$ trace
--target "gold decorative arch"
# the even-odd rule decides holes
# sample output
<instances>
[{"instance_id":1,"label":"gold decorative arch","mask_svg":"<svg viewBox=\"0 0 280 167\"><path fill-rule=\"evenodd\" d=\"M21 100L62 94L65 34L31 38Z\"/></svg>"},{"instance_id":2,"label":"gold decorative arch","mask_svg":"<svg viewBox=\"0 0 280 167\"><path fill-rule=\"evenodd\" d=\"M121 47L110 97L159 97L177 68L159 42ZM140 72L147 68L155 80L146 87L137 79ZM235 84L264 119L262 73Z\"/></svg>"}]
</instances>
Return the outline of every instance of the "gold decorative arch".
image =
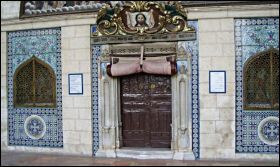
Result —
<instances>
[{"instance_id":1,"label":"gold decorative arch","mask_svg":"<svg viewBox=\"0 0 280 167\"><path fill-rule=\"evenodd\" d=\"M101 36L124 35L138 35L140 36L158 33L159 34L173 33L184 32L195 32L194 28L188 26L187 21L187 13L183 7L178 2L166 1L159 2L153 1L128 1L122 6L116 5L113 9L110 5L106 4L100 10L97 17L97 31L92 36Z\"/></svg>"}]
</instances>

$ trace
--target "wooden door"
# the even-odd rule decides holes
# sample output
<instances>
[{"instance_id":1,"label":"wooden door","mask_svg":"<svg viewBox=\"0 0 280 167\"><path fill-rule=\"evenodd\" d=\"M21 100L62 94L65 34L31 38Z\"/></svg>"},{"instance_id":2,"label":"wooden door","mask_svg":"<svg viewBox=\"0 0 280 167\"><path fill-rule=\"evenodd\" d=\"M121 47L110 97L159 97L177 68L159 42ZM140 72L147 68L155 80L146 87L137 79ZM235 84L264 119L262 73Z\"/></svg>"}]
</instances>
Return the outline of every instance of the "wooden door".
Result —
<instances>
[{"instance_id":1,"label":"wooden door","mask_svg":"<svg viewBox=\"0 0 280 167\"><path fill-rule=\"evenodd\" d=\"M135 75L126 76L121 78L121 88L122 126L122 143L124 147L151 147L170 148L171 144L171 127L170 125L172 120L171 115L171 110L172 106L171 101L171 80L170 76L153 75L145 74L137 74Z\"/></svg>"}]
</instances>

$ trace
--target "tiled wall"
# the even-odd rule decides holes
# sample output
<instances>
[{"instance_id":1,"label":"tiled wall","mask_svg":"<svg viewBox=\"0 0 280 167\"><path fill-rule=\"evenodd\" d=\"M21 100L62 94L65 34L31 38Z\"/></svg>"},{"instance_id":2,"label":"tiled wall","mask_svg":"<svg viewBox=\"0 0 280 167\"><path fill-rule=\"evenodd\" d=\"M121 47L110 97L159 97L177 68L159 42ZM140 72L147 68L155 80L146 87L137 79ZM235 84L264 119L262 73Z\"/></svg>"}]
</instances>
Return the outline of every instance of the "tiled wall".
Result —
<instances>
[{"instance_id":1,"label":"tiled wall","mask_svg":"<svg viewBox=\"0 0 280 167\"><path fill-rule=\"evenodd\" d=\"M243 73L244 63L251 57L255 55L260 52L267 50L271 48L279 49L279 18L254 18L250 19L235 19L235 45L236 67L236 153L279 153L279 111L253 111L243 110ZM277 119L278 117L278 123L269 124L268 129L271 133L265 134L269 139L270 135L276 136L274 140L278 141L278 145L270 145L265 143L261 140L259 136L264 134L259 134L259 124L264 121L273 122L273 117Z\"/></svg>"},{"instance_id":2,"label":"tiled wall","mask_svg":"<svg viewBox=\"0 0 280 167\"><path fill-rule=\"evenodd\" d=\"M43 29L11 32L9 32L7 37L8 43L8 109L8 144L12 146L15 145L45 147L63 147L62 117L62 90L61 86L62 81L61 76L61 32L60 28L53 28L51 29ZM27 60L32 57L34 56L50 65L55 72L56 76L56 98L57 108L15 108L13 100L13 79L14 73L18 66ZM32 136L32 134L40 134L41 138L36 138L36 136Z\"/></svg>"},{"instance_id":3,"label":"tiled wall","mask_svg":"<svg viewBox=\"0 0 280 167\"><path fill-rule=\"evenodd\" d=\"M98 151L99 145L99 124L98 117L99 119L98 112L99 114L98 109L99 100L98 95L99 95L98 82L99 77L98 76L98 61L99 57L101 54L101 46L99 45L93 45L91 49L92 51L92 66L91 64L92 70L92 111L92 136L93 142L92 140L93 145L92 148L93 152L93 156L95 156L96 152Z\"/></svg>"},{"instance_id":4,"label":"tiled wall","mask_svg":"<svg viewBox=\"0 0 280 167\"><path fill-rule=\"evenodd\" d=\"M8 64L9 68L8 77L10 81L12 74L17 66L29 58L34 55L48 64L53 68L57 76L57 89L58 105L57 109L14 109L9 106L9 130L8 134L4 130L4 125L1 132L2 144L5 149L12 150L51 152L57 152L71 154L88 155L92 155L92 148L91 103L91 94L90 54L90 25L82 25L80 26L70 26L59 28L19 31L8 33L12 39L7 39L9 50L17 56L12 57L8 53ZM46 131L44 137L40 139L32 139L25 135L24 126L25 119L31 115L39 115L42 119L35 116L38 126L46 124ZM83 95L69 95L68 73L83 73L83 81L84 91ZM8 103L5 103L6 98L3 98L3 103L1 99L1 112L3 120L1 116L1 126L5 117L5 107ZM7 148L6 140L7 134L11 143ZM8 86L10 92L12 89L11 80ZM1 59L5 60L5 57L1 55ZM57 144L52 141L57 139ZM3 77L5 77L5 71L3 71ZM8 97L9 101L13 98ZM43 118L44 122L40 122ZM1 79L1 84L4 84ZM11 92L9 96L13 94ZM2 44L1 51L2 53ZM2 77L2 69L1 74Z\"/></svg>"}]
</instances>

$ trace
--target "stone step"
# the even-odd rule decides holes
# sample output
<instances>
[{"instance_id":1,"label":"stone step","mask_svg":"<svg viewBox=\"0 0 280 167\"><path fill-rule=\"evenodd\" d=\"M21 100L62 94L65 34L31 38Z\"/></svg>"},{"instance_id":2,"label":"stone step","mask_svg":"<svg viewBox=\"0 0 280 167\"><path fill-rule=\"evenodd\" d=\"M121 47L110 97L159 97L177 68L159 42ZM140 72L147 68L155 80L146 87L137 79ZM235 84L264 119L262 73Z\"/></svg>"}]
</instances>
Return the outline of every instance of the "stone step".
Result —
<instances>
[{"instance_id":1,"label":"stone step","mask_svg":"<svg viewBox=\"0 0 280 167\"><path fill-rule=\"evenodd\" d=\"M142 159L173 159L173 151L172 151L169 149L147 148L121 148L123 149L116 150L117 157L124 158Z\"/></svg>"}]
</instances>

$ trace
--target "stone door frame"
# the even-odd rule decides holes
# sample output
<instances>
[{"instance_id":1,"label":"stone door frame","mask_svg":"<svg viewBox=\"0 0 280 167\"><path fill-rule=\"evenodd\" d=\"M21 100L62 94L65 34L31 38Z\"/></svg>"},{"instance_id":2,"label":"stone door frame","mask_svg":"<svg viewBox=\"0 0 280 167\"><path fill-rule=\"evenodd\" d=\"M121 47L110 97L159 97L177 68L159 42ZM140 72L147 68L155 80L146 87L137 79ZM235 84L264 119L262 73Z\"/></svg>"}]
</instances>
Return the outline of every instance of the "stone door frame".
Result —
<instances>
[{"instance_id":1,"label":"stone door frame","mask_svg":"<svg viewBox=\"0 0 280 167\"><path fill-rule=\"evenodd\" d=\"M195 159L192 150L192 130L191 85L191 56L183 51L178 49L178 42L160 42L156 43L147 43L143 44L145 47L145 54L170 55L172 54L177 56L177 62L186 62L186 69L181 66L177 74L171 77L172 97L172 128L171 150L173 153L173 159ZM121 120L120 83L120 79L107 76L106 71L106 66L109 62L109 54L112 53L115 55L128 55L139 54L139 49L142 44L123 44L119 45L101 45L102 53L99 59L98 66L100 79L98 85L100 89L99 94L99 149L96 154L97 157L117 157L116 151L121 149L120 144L121 130L122 124Z\"/></svg>"}]
</instances>

